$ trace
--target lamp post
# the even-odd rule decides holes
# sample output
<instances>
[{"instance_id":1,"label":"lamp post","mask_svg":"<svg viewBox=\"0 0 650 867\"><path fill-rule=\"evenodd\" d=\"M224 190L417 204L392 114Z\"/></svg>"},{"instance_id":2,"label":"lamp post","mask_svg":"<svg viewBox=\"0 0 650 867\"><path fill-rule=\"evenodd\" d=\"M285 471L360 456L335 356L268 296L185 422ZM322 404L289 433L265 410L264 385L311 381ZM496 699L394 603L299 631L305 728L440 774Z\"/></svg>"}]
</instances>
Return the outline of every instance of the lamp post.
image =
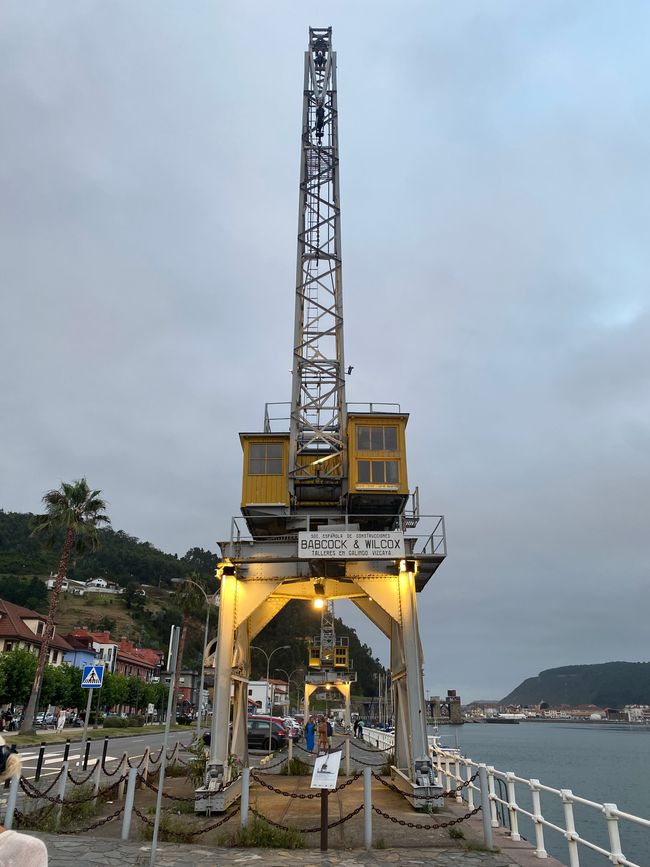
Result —
<instances>
[{"instance_id":1,"label":"lamp post","mask_svg":"<svg viewBox=\"0 0 650 867\"><path fill-rule=\"evenodd\" d=\"M197 741L201 736L201 704L203 699L205 667L205 648L207 647L209 626L210 606L208 596L203 587L190 578L185 578L186 582L191 584L200 590L205 598L206 606L206 616L203 647L201 666L200 685L199 689L197 723L197 734L196 732Z\"/></svg>"},{"instance_id":2,"label":"lamp post","mask_svg":"<svg viewBox=\"0 0 650 867\"><path fill-rule=\"evenodd\" d=\"M293 683L297 688L298 686L297 682L293 681L292 678L293 675L298 672L303 672L303 668L297 668L292 671L289 674L285 669L276 667L275 670L281 672L286 675L287 679L287 692L289 700L289 713L290 711L290 684Z\"/></svg>"},{"instance_id":3,"label":"lamp post","mask_svg":"<svg viewBox=\"0 0 650 867\"><path fill-rule=\"evenodd\" d=\"M265 701L268 706L270 669L270 661L272 657L276 652L281 650L290 649L290 645L281 646L273 649L269 655L262 647L250 645L250 650L257 650L263 653L267 660ZM272 718L272 705L269 709L269 739L268 752L271 753Z\"/></svg>"}]
</instances>

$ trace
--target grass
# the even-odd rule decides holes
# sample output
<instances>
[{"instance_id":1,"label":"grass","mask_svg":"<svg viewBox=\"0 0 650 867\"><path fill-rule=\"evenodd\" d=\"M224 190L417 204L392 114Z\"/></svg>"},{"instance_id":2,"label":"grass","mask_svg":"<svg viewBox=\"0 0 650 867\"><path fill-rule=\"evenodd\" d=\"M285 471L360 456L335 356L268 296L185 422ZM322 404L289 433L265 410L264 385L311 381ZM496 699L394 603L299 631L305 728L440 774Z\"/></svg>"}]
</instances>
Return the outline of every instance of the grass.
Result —
<instances>
[{"instance_id":1,"label":"grass","mask_svg":"<svg viewBox=\"0 0 650 867\"><path fill-rule=\"evenodd\" d=\"M61 808L60 822L57 823L57 808L50 804L44 805L28 814L27 829L50 833L56 833L59 828L64 830L78 826L86 820L99 814L102 807L102 796L98 797L96 806L92 800L86 800L93 792L93 785L86 785L67 789L65 796L66 803Z\"/></svg>"},{"instance_id":2,"label":"grass","mask_svg":"<svg viewBox=\"0 0 650 867\"><path fill-rule=\"evenodd\" d=\"M159 842L184 843L191 843L196 832L197 828L188 829L187 819L182 816L173 815L166 812L161 813L159 828ZM153 835L153 829L150 825L146 824L142 828L142 835L144 840L151 840Z\"/></svg>"},{"instance_id":3,"label":"grass","mask_svg":"<svg viewBox=\"0 0 650 867\"><path fill-rule=\"evenodd\" d=\"M389 753L386 757L385 761L379 769L379 774L382 776L390 776L391 772L391 766L395 764L395 757L394 753Z\"/></svg>"},{"instance_id":4,"label":"grass","mask_svg":"<svg viewBox=\"0 0 650 867\"><path fill-rule=\"evenodd\" d=\"M55 732L39 731L34 734L24 734L5 732L3 735L7 743L25 746L38 745L42 742L47 744L58 743L64 743L68 739L72 742L78 742L82 740L83 730L80 728L73 731L67 730L62 734ZM163 733L165 728L163 724L136 728L113 728L109 727L96 729L88 729L88 740L102 739L107 736L111 738L118 738ZM177 725L171 725L171 732L188 732L187 726Z\"/></svg>"},{"instance_id":5,"label":"grass","mask_svg":"<svg viewBox=\"0 0 650 867\"><path fill-rule=\"evenodd\" d=\"M448 829L448 834L451 839L464 839L465 836L463 830L455 826L453 826Z\"/></svg>"},{"instance_id":6,"label":"grass","mask_svg":"<svg viewBox=\"0 0 650 867\"><path fill-rule=\"evenodd\" d=\"M307 763L298 758L293 758L286 763L286 765L280 770L280 775L293 776L309 776L312 772L312 767Z\"/></svg>"},{"instance_id":7,"label":"grass","mask_svg":"<svg viewBox=\"0 0 650 867\"><path fill-rule=\"evenodd\" d=\"M306 845L304 835L298 830L292 827L285 830L276 828L256 817L243 828L239 828L226 839L226 845L237 848L257 847L262 848L303 849Z\"/></svg>"}]
</instances>

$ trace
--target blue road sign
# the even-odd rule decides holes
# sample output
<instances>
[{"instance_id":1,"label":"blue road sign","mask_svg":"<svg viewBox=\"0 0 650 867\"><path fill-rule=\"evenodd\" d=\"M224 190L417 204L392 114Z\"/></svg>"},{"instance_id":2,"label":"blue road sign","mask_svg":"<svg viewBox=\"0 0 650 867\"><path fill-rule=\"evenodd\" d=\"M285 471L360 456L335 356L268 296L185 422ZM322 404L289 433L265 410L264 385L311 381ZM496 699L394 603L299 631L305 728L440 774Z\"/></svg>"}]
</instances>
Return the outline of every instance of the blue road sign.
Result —
<instances>
[{"instance_id":1,"label":"blue road sign","mask_svg":"<svg viewBox=\"0 0 650 867\"><path fill-rule=\"evenodd\" d=\"M93 665L84 665L81 684L81 688L98 689L102 686L104 671L104 666L100 664Z\"/></svg>"}]
</instances>

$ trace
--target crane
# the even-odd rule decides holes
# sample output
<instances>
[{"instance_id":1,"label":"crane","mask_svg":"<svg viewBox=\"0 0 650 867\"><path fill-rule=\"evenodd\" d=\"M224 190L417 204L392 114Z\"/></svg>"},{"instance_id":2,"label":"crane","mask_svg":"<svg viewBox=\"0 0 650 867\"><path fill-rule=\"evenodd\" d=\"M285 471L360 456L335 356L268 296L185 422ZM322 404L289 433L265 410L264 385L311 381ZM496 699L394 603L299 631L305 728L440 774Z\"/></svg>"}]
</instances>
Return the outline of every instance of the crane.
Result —
<instances>
[{"instance_id":1,"label":"crane","mask_svg":"<svg viewBox=\"0 0 650 867\"><path fill-rule=\"evenodd\" d=\"M344 363L336 59L331 28L310 28L304 59L304 72L291 402L266 404L262 430L240 432L243 460L241 514L232 519L230 537L219 542L222 558L217 570L220 592L218 635L206 648L206 663L215 667L214 711L205 785L197 790L195 811L221 811L237 797L237 781L232 779L229 758L233 753L247 761L247 698L251 642L291 599L322 608L321 634L310 646L310 667L317 669L306 686L305 700L322 683L334 684L348 701L354 678L346 642L333 634L335 600L350 599L390 641L390 668L395 727L394 783L416 807L430 803L440 792L429 753L416 594L422 591L446 556L444 517L420 515L418 489L410 493L406 455L406 428L409 417L397 403L346 404L345 378L353 369Z\"/></svg>"}]
</instances>

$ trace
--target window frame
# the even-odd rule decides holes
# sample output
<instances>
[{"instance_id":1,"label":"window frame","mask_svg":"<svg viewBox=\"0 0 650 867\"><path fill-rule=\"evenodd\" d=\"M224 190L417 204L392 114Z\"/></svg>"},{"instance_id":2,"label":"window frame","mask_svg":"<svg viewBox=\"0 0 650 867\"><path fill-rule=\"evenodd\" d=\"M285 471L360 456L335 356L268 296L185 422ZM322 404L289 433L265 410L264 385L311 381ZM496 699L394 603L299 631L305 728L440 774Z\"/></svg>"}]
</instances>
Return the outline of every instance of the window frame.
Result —
<instances>
[{"instance_id":1,"label":"window frame","mask_svg":"<svg viewBox=\"0 0 650 867\"><path fill-rule=\"evenodd\" d=\"M399 430L397 424L381 424L369 425L365 424L356 426L356 452L384 452L397 453L400 451L399 446ZM387 446L387 431L393 431L394 439L394 447ZM381 445L377 448L377 442L373 443L373 439L379 435L381 431ZM362 438L367 440L367 446L362 445Z\"/></svg>"},{"instance_id":2,"label":"window frame","mask_svg":"<svg viewBox=\"0 0 650 867\"><path fill-rule=\"evenodd\" d=\"M267 476L280 477L284 475L284 449L283 442L249 442L248 446L247 463L247 476ZM277 449L278 454L269 455L269 449ZM263 457L258 456L263 449ZM275 471L270 471L271 465Z\"/></svg>"}]
</instances>

